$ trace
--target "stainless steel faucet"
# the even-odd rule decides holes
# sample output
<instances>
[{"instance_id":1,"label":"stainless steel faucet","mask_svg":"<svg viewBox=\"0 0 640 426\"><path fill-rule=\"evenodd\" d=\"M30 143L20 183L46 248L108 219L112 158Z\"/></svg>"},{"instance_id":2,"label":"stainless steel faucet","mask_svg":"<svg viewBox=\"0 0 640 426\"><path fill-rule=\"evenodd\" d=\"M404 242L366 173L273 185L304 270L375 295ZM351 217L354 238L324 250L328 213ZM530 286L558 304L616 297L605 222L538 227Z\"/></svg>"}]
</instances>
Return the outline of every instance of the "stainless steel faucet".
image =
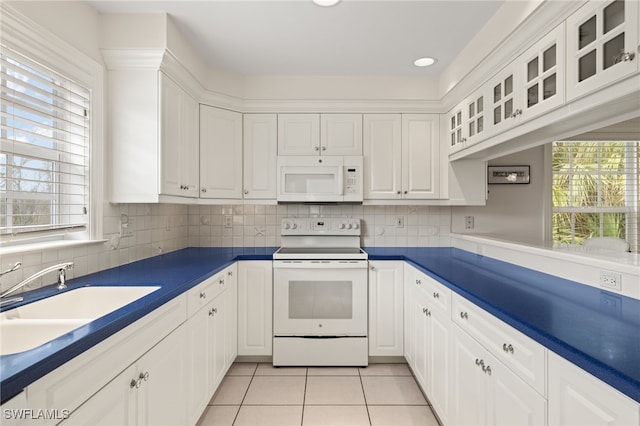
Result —
<instances>
[{"instance_id":1,"label":"stainless steel faucet","mask_svg":"<svg viewBox=\"0 0 640 426\"><path fill-rule=\"evenodd\" d=\"M28 284L52 271L58 271L58 284L57 289L60 290L66 288L66 270L73 268L74 264L73 262L64 262L66 263L57 264L46 268L32 275L0 294L0 306L8 303L22 301L23 297L17 297L6 300L1 300ZM15 266L6 273L19 268Z\"/></svg>"}]
</instances>

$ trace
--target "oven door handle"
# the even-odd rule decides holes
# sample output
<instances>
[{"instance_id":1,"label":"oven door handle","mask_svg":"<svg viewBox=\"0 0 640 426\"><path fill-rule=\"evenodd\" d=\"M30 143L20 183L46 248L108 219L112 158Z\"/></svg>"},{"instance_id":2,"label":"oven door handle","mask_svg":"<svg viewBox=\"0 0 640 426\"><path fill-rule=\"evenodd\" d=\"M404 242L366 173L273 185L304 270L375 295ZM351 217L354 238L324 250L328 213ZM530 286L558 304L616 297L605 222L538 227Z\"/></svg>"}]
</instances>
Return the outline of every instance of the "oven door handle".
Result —
<instances>
[{"instance_id":1,"label":"oven door handle","mask_svg":"<svg viewBox=\"0 0 640 426\"><path fill-rule=\"evenodd\" d=\"M281 269L364 269L368 267L368 262L363 260L357 261L341 261L337 260L317 261L307 261L273 261L273 267Z\"/></svg>"}]
</instances>

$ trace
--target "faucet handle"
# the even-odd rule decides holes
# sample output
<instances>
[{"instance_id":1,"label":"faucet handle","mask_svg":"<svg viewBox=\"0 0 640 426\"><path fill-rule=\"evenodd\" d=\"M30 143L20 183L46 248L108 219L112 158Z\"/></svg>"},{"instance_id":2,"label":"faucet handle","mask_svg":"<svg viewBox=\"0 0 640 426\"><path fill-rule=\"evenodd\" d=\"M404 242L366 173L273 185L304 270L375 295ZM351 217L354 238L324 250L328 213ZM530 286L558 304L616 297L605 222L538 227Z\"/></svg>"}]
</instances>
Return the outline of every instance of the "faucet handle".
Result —
<instances>
[{"instance_id":1,"label":"faucet handle","mask_svg":"<svg viewBox=\"0 0 640 426\"><path fill-rule=\"evenodd\" d=\"M0 276L2 276L9 273L21 268L22 264L18 261L12 266L8 269L4 271L0 272Z\"/></svg>"}]
</instances>

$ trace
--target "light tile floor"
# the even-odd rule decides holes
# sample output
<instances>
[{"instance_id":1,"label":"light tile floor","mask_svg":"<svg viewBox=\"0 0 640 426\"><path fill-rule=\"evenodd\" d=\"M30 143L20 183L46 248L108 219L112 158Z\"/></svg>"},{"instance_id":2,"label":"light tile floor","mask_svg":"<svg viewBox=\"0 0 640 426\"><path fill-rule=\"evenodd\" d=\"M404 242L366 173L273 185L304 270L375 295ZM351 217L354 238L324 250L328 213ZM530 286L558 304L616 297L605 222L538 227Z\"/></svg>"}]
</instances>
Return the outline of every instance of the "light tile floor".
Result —
<instances>
[{"instance_id":1,"label":"light tile floor","mask_svg":"<svg viewBox=\"0 0 640 426\"><path fill-rule=\"evenodd\" d=\"M267 363L234 363L199 421L198 426L253 426L270 425L285 426L289 425L306 426L358 426L362 425L385 426L437 426L438 423L406 364L373 364L366 368L334 367L305 368L289 367L275 368Z\"/></svg>"}]
</instances>

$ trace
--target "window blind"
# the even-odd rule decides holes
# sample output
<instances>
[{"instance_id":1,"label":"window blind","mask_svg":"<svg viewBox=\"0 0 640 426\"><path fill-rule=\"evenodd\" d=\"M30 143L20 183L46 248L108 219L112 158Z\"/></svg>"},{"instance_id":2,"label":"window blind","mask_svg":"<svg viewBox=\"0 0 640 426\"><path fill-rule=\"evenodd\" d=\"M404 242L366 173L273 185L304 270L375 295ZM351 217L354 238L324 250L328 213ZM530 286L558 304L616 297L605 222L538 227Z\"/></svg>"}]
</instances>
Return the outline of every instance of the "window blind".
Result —
<instances>
[{"instance_id":1,"label":"window blind","mask_svg":"<svg viewBox=\"0 0 640 426\"><path fill-rule=\"evenodd\" d=\"M4 46L0 46L0 180L0 231L1 235L64 229L83 229L88 226L89 178L90 94L89 90L48 68Z\"/></svg>"},{"instance_id":2,"label":"window blind","mask_svg":"<svg viewBox=\"0 0 640 426\"><path fill-rule=\"evenodd\" d=\"M553 235L555 243L566 244L581 244L585 239L593 237L615 237L627 240L634 252L638 252L638 207L640 203L638 184L640 142L636 141L559 141L553 143L552 149L553 157Z\"/></svg>"}]
</instances>

